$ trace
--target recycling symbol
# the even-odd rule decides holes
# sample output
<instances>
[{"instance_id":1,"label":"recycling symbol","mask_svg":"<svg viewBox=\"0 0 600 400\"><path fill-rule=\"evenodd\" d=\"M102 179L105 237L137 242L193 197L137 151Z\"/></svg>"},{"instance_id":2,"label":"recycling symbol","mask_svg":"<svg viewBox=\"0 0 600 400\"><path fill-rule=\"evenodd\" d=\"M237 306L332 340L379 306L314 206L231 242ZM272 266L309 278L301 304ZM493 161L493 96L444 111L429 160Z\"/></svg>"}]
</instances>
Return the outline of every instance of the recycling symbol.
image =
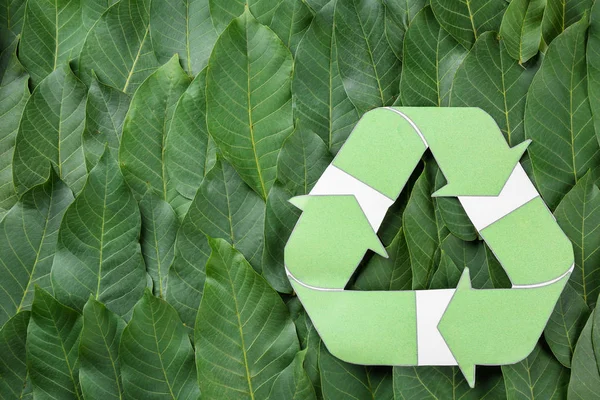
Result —
<instances>
[{"instance_id":1,"label":"recycling symbol","mask_svg":"<svg viewBox=\"0 0 600 400\"><path fill-rule=\"evenodd\" d=\"M342 361L365 365L421 366L430 365L458 365L471 387L475 385L475 365L504 365L519 362L530 354L537 342L574 267L573 246L560 228L519 162L529 140L510 149L493 118L479 108L435 108L387 107L371 110L360 119L344 145L308 195L296 197L290 200L302 213L285 247L285 262L288 278L328 350ZM431 151L448 183L432 195L458 198L468 217L507 273L512 285L510 289L472 289L468 268L464 269L457 288L434 290L378 291L345 290L345 286L368 250L387 257L386 251L376 234L388 209L396 200L427 148Z\"/></svg>"}]
</instances>

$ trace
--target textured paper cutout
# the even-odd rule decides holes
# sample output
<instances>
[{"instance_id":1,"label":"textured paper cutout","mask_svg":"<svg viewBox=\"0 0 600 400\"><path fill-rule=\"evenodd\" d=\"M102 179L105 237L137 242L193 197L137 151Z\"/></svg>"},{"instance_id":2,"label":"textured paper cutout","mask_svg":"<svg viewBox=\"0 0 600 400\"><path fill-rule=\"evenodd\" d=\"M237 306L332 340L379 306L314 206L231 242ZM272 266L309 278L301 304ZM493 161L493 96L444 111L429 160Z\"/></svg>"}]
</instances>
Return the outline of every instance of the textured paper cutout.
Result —
<instances>
[{"instance_id":1,"label":"textured paper cutout","mask_svg":"<svg viewBox=\"0 0 600 400\"><path fill-rule=\"evenodd\" d=\"M528 356L535 346L574 267L573 246L559 227L520 165L519 160L530 141L509 148L494 120L479 108L422 108L398 107L374 109L363 116L333 161L309 195L289 200L303 211L286 245L285 261L288 278L329 351L344 361L366 365L458 365L472 388L475 383L475 365L502 365L516 363ZM473 289L467 267L456 289L413 291L348 291L343 289L368 249L387 256L376 234L386 212L398 196L427 148L431 150L448 182L434 196L457 196L478 231L501 263L512 283L512 289Z\"/></svg>"}]
</instances>

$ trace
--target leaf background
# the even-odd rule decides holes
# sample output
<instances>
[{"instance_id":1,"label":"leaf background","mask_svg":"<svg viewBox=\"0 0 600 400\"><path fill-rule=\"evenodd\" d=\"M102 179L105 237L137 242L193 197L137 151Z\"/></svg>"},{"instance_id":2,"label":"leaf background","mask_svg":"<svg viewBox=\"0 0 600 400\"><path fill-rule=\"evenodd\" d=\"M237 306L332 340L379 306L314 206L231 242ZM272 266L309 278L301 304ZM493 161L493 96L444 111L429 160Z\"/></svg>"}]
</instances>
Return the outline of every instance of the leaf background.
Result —
<instances>
[{"instance_id":1,"label":"leaf background","mask_svg":"<svg viewBox=\"0 0 600 400\"><path fill-rule=\"evenodd\" d=\"M600 24L600 5L590 0L202 0L1 0L0 11L0 398L270 399L600 399L600 331L596 305L600 290ZM286 278L282 251L300 212L287 200L308 192L343 144L360 116L374 107L393 105L480 107L494 118L511 147L530 137L533 141L522 163L573 245L576 267L532 355L512 366L478 368L477 386L471 390L456 367L368 367L346 364L329 354ZM378 231L390 258L368 253L347 287L351 290L399 290L455 287L463 268L470 267L475 288L507 287L507 275L477 234L457 200L430 197L446 180L429 153L425 155Z\"/></svg>"}]
</instances>

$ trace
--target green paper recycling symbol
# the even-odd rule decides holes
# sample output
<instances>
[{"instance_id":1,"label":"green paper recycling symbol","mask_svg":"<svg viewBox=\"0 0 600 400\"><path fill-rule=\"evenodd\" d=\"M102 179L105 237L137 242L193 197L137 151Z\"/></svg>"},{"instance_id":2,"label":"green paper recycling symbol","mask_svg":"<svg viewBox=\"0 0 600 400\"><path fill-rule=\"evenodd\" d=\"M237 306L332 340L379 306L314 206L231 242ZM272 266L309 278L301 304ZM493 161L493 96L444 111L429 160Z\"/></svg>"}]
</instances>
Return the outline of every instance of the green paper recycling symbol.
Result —
<instances>
[{"instance_id":1,"label":"green paper recycling symbol","mask_svg":"<svg viewBox=\"0 0 600 400\"><path fill-rule=\"evenodd\" d=\"M530 354L537 342L574 267L573 248L520 165L519 161L529 142L509 148L497 124L488 114L477 108L431 108L391 107L374 109L362 117L341 149L308 195L292 198L291 202L303 211L285 247L285 265L289 280L329 351L340 359L354 364L411 366L432 365L458 365L472 388L475 382L475 365L503 365L519 362ZM376 234L387 211L397 198L428 147L431 151L448 183L432 196L457 197L475 227L501 264L513 286L509 289L472 289L468 267L463 272L456 289L397 291L357 291L344 289L368 249L387 257L386 252Z\"/></svg>"}]
</instances>

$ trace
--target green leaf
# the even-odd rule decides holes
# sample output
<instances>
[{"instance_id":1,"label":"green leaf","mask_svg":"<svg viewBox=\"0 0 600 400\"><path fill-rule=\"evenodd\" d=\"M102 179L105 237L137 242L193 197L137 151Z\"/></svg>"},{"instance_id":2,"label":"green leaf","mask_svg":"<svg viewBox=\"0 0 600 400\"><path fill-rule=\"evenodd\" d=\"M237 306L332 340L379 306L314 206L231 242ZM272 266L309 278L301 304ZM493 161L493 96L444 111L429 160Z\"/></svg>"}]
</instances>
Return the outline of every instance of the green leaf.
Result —
<instances>
[{"instance_id":1,"label":"green leaf","mask_svg":"<svg viewBox=\"0 0 600 400\"><path fill-rule=\"evenodd\" d=\"M439 213L442 218L443 222L451 233L455 236L463 240L472 241L478 238L478 234L458 199L450 197L438 197L435 200ZM443 175L442 171L438 168L435 178L434 190L437 190L446 185L447 181Z\"/></svg>"},{"instance_id":2,"label":"green leaf","mask_svg":"<svg viewBox=\"0 0 600 400\"><path fill-rule=\"evenodd\" d=\"M296 130L285 142L278 159L278 178L271 190L267 199L264 234L265 238L265 249L262 260L262 273L272 287L280 292L291 294L292 290L285 272L284 259L284 247L301 212L295 206L288 202L291 197L308 194L320 176L330 163L332 158L327 148L319 137L313 132L297 124Z\"/></svg>"},{"instance_id":3,"label":"green leaf","mask_svg":"<svg viewBox=\"0 0 600 400\"><path fill-rule=\"evenodd\" d=\"M82 310L90 295L121 316L127 314L141 295L147 283L147 277L139 243L141 221L138 207L120 172L115 160L108 148L90 173L86 185L81 193L67 210L60 227L57 248L52 269L52 284L57 299L67 305L78 310Z\"/></svg>"},{"instance_id":4,"label":"green leaf","mask_svg":"<svg viewBox=\"0 0 600 400\"><path fill-rule=\"evenodd\" d=\"M73 196L69 188L52 173L50 177L46 183L35 187L23 194L19 200L0 222L0 268L1 274L0 287L3 294L0 298L0 327L19 311L30 308L33 297L34 284L51 291L50 273L57 240L57 233L64 213L68 206L73 200Z\"/></svg>"},{"instance_id":5,"label":"green leaf","mask_svg":"<svg viewBox=\"0 0 600 400\"><path fill-rule=\"evenodd\" d=\"M135 306L131 320L127 325L123 332L120 345L120 357L124 390L128 398L143 399L198 399L200 394L196 379L196 372L194 366L194 352L189 338L175 310L166 302L153 296L150 291L146 290L142 298Z\"/></svg>"},{"instance_id":6,"label":"green leaf","mask_svg":"<svg viewBox=\"0 0 600 400\"><path fill-rule=\"evenodd\" d=\"M544 336L554 355L565 367L570 368L573 354L577 340L590 314L590 310L581 296L576 290L572 288L571 284L567 284L562 293L557 303L544 331Z\"/></svg>"},{"instance_id":7,"label":"green leaf","mask_svg":"<svg viewBox=\"0 0 600 400\"><path fill-rule=\"evenodd\" d=\"M223 32L234 18L235 19L248 9L252 14L261 24L266 25L270 24L277 9L285 0L209 0L210 13L213 23L219 34Z\"/></svg>"},{"instance_id":8,"label":"green leaf","mask_svg":"<svg viewBox=\"0 0 600 400\"><path fill-rule=\"evenodd\" d=\"M535 178L539 191L550 209L554 210L562 198L590 168L598 169L600 165L600 149L593 127L590 108L588 101L585 56L585 36L587 28L587 20L583 19L571 26L551 43L540 69L536 75L528 92L525 116L525 126L526 136L534 141L528 149L532 161Z\"/></svg>"},{"instance_id":9,"label":"green leaf","mask_svg":"<svg viewBox=\"0 0 600 400\"><path fill-rule=\"evenodd\" d=\"M16 140L13 162L13 177L17 193L21 194L29 189L46 181L52 168L56 171L60 178L68 184L74 192L78 193L85 183L86 172L81 136L84 128L85 114L86 86L76 78L66 63L51 74L38 85L26 103Z\"/></svg>"},{"instance_id":10,"label":"green leaf","mask_svg":"<svg viewBox=\"0 0 600 400\"><path fill-rule=\"evenodd\" d=\"M593 2L592 0L547 0L545 11L543 17L542 26L543 36L546 43L549 44L560 34L567 28L581 19L590 8Z\"/></svg>"},{"instance_id":11,"label":"green leaf","mask_svg":"<svg viewBox=\"0 0 600 400\"><path fill-rule=\"evenodd\" d=\"M296 354L291 364L286 367L277 377L274 382L270 393L268 399L277 400L281 399L300 400L316 400L317 398L311 382L303 366L306 355L306 350L302 350Z\"/></svg>"},{"instance_id":12,"label":"green leaf","mask_svg":"<svg viewBox=\"0 0 600 400\"><path fill-rule=\"evenodd\" d=\"M160 298L165 298L167 285L167 279L169 268L173 261L174 257L174 249L176 237L179 226L179 222L176 213L170 205L155 194L151 189L147 192L139 203L140 210L142 218L141 247L147 270L151 277L153 282L153 293Z\"/></svg>"},{"instance_id":13,"label":"green leaf","mask_svg":"<svg viewBox=\"0 0 600 400\"><path fill-rule=\"evenodd\" d=\"M442 249L440 256L440 263L432 278L430 289L437 289L456 288L462 274L463 269L459 268L454 262L450 256L448 256Z\"/></svg>"},{"instance_id":14,"label":"green leaf","mask_svg":"<svg viewBox=\"0 0 600 400\"><path fill-rule=\"evenodd\" d=\"M592 7L590 15L590 24L588 34L586 52L588 86L589 98L596 134L600 141L600 52L600 1Z\"/></svg>"},{"instance_id":15,"label":"green leaf","mask_svg":"<svg viewBox=\"0 0 600 400\"><path fill-rule=\"evenodd\" d=\"M17 49L20 37L16 37L4 50L0 51L0 87L5 86L17 79L27 74L27 72L19 60L17 54Z\"/></svg>"},{"instance_id":16,"label":"green leaf","mask_svg":"<svg viewBox=\"0 0 600 400\"><path fill-rule=\"evenodd\" d=\"M305 1L310 8L315 12L316 12L320 11L323 7L331 2L331 0L305 0Z\"/></svg>"},{"instance_id":17,"label":"green leaf","mask_svg":"<svg viewBox=\"0 0 600 400\"><path fill-rule=\"evenodd\" d=\"M389 246L386 247L388 259L373 253L372 257L358 274L353 286L355 290L410 290L412 281L410 258L404 233L402 227Z\"/></svg>"},{"instance_id":18,"label":"green leaf","mask_svg":"<svg viewBox=\"0 0 600 400\"><path fill-rule=\"evenodd\" d=\"M462 272L465 268L469 268L471 280L474 288L481 289L488 289L494 287L491 277L490 271L493 267L487 253L484 243L480 241L475 241L467 242L459 239L453 235L448 235L441 244L441 250L451 259L458 269ZM456 280L455 284L459 283Z\"/></svg>"},{"instance_id":19,"label":"green leaf","mask_svg":"<svg viewBox=\"0 0 600 400\"><path fill-rule=\"evenodd\" d=\"M600 237L597 230L600 223L600 191L594 183L592 174L588 173L584 175L564 198L556 209L555 216L558 223L572 243L575 254L575 268L570 279L571 284L589 306L593 307L600 291L600 253L596 251L600 246Z\"/></svg>"},{"instance_id":20,"label":"green leaf","mask_svg":"<svg viewBox=\"0 0 600 400\"><path fill-rule=\"evenodd\" d=\"M500 35L504 39L508 53L516 60L520 63L524 63L536 54L540 45L542 34L542 18L546 4L546 0L517 0L511 2L507 8L502 20L500 31Z\"/></svg>"},{"instance_id":21,"label":"green leaf","mask_svg":"<svg viewBox=\"0 0 600 400\"><path fill-rule=\"evenodd\" d=\"M96 22L103 15L105 11L117 2L119 0L81 0L82 15L82 19L85 30L87 32L91 29Z\"/></svg>"},{"instance_id":22,"label":"green leaf","mask_svg":"<svg viewBox=\"0 0 600 400\"><path fill-rule=\"evenodd\" d=\"M28 81L29 77L17 59L16 50L16 46L17 42L15 41L13 46L7 48L1 57L6 57L6 68L0 81L0 220L6 212L17 200L17 195L14 187L12 173L12 160L14 151L15 141L18 130L20 120L27 101L30 95L28 87Z\"/></svg>"},{"instance_id":23,"label":"green leaf","mask_svg":"<svg viewBox=\"0 0 600 400\"><path fill-rule=\"evenodd\" d=\"M150 22L150 32L152 40L152 44L158 60L161 64L167 62L174 54L178 54L184 69L191 75L197 75L206 65L213 46L217 38L217 33L212 23L209 11L209 0L179 0L177 1L155 1L151 3Z\"/></svg>"},{"instance_id":24,"label":"green leaf","mask_svg":"<svg viewBox=\"0 0 600 400\"><path fill-rule=\"evenodd\" d=\"M179 99L173 114L165 146L165 162L168 175L177 191L187 199L192 199L205 176L215 163L216 159L216 146L208 133L206 122L206 99L205 95L206 77L206 69L199 73Z\"/></svg>"},{"instance_id":25,"label":"green leaf","mask_svg":"<svg viewBox=\"0 0 600 400\"><path fill-rule=\"evenodd\" d=\"M598 360L597 356L598 352L598 332L600 321L597 308L589 317L582 331L576 346L572 361L571 374L568 390L568 398L585 400L600 397L600 375L598 367Z\"/></svg>"},{"instance_id":26,"label":"green leaf","mask_svg":"<svg viewBox=\"0 0 600 400\"><path fill-rule=\"evenodd\" d=\"M167 296L168 301L177 309L183 322L189 327L193 327L203 290L205 278L205 265L210 255L210 247L206 237L221 238L226 240L245 256L256 269L260 271L263 242L264 211L265 205L261 198L246 185L235 171L228 163L218 160L202 182L177 235L174 261L169 272Z\"/></svg>"},{"instance_id":27,"label":"green leaf","mask_svg":"<svg viewBox=\"0 0 600 400\"><path fill-rule=\"evenodd\" d=\"M332 153L336 153L347 138L358 119L358 113L346 94L338 68L337 53L333 31L333 22L336 0L332 0L316 14L309 28L298 46L296 53L293 84L293 93L297 116L301 120L302 126L318 134Z\"/></svg>"},{"instance_id":28,"label":"green leaf","mask_svg":"<svg viewBox=\"0 0 600 400\"><path fill-rule=\"evenodd\" d=\"M148 77L135 93L123 125L123 132L119 154L119 160L123 175L137 198L141 198L150 186L164 201L171 201L172 197L165 161L165 142L172 117L178 100L190 83L190 79L180 66L177 56L173 56L170 61L161 67Z\"/></svg>"},{"instance_id":29,"label":"green leaf","mask_svg":"<svg viewBox=\"0 0 600 400\"><path fill-rule=\"evenodd\" d=\"M79 347L79 376L82 392L85 398L122 399L122 387L120 364L118 351L122 333L125 327L125 322L118 316L109 310L101 303L90 297L83 309L83 325Z\"/></svg>"},{"instance_id":30,"label":"green leaf","mask_svg":"<svg viewBox=\"0 0 600 400\"><path fill-rule=\"evenodd\" d=\"M413 19L427 4L427 0L411 0L405 1L387 0L383 0L385 7L385 30L386 36L391 47L398 59L402 59L403 55L403 46L405 33Z\"/></svg>"},{"instance_id":31,"label":"green leaf","mask_svg":"<svg viewBox=\"0 0 600 400\"><path fill-rule=\"evenodd\" d=\"M99 80L116 88L130 94L159 66L152 48L149 33L149 12L147 0L121 0L109 8L96 23L87 36L80 55L78 71L86 83L92 81L92 69L97 75Z\"/></svg>"},{"instance_id":32,"label":"green leaf","mask_svg":"<svg viewBox=\"0 0 600 400\"><path fill-rule=\"evenodd\" d=\"M283 0L276 9L271 22L270 27L279 37L295 56L298 45L312 21L313 15L309 7L305 4L303 0Z\"/></svg>"},{"instance_id":33,"label":"green leaf","mask_svg":"<svg viewBox=\"0 0 600 400\"><path fill-rule=\"evenodd\" d=\"M233 20L217 41L210 59L207 77L207 121L209 131L224 156L236 169L242 178L264 199L275 180L277 157L285 139L293 130L291 93L292 57L289 51L275 34L255 20L247 9L242 16Z\"/></svg>"},{"instance_id":34,"label":"green leaf","mask_svg":"<svg viewBox=\"0 0 600 400\"><path fill-rule=\"evenodd\" d=\"M26 353L26 343L27 329L30 317L30 311L23 311L18 313L5 323L0 330L0 354L2 354L2 358L0 358L0 391L0 397L4 399L16 398L20 399L23 398L25 388L28 375L25 361Z\"/></svg>"},{"instance_id":35,"label":"green leaf","mask_svg":"<svg viewBox=\"0 0 600 400\"><path fill-rule=\"evenodd\" d=\"M279 372L288 366L300 348L293 323L285 305L277 293L271 289L265 280L255 272L241 254L222 239L209 239L212 252L206 267L207 279L195 326L196 360L199 375L198 379L203 396L210 398L220 398L259 399L267 397Z\"/></svg>"},{"instance_id":36,"label":"green leaf","mask_svg":"<svg viewBox=\"0 0 600 400\"><path fill-rule=\"evenodd\" d=\"M506 398L502 375L494 370L489 371L478 366L477 383L475 389L470 389L468 384L457 367L432 367L420 366L418 367L394 367L394 386L396 397L407 400L463 399L468 400L501 399Z\"/></svg>"},{"instance_id":37,"label":"green leaf","mask_svg":"<svg viewBox=\"0 0 600 400\"><path fill-rule=\"evenodd\" d=\"M448 106L450 98L450 91L455 72L467 54L466 50L447 33L437 22L430 7L425 7L416 15L407 30L404 42L404 52L401 84L401 104L408 106Z\"/></svg>"},{"instance_id":38,"label":"green leaf","mask_svg":"<svg viewBox=\"0 0 600 400\"><path fill-rule=\"evenodd\" d=\"M52 2L45 0L28 0L24 18L22 35L19 50L20 59L30 75L34 86L38 85L43 79L55 70L66 64L72 59L76 58L81 49L86 33L82 23L82 14L80 0L57 0Z\"/></svg>"},{"instance_id":39,"label":"green leaf","mask_svg":"<svg viewBox=\"0 0 600 400\"><path fill-rule=\"evenodd\" d=\"M488 31L498 31L500 27L503 15L508 4L503 0L462 0L458 1L454 0L431 0L431 6L436 17L442 27L446 30L461 44L468 49L472 46L481 34Z\"/></svg>"},{"instance_id":40,"label":"green leaf","mask_svg":"<svg viewBox=\"0 0 600 400\"><path fill-rule=\"evenodd\" d=\"M403 215L403 225L412 267L412 289L425 289L429 286L439 259L438 247L449 233L442 220L434 200L431 196L434 190L434 178L438 168L432 160L428 160L424 170L416 182Z\"/></svg>"},{"instance_id":41,"label":"green leaf","mask_svg":"<svg viewBox=\"0 0 600 400\"><path fill-rule=\"evenodd\" d=\"M538 344L527 358L516 364L502 366L502 370L505 382L507 399L565 399L569 380L569 370L562 366L552 355L550 350Z\"/></svg>"},{"instance_id":42,"label":"green leaf","mask_svg":"<svg viewBox=\"0 0 600 400\"><path fill-rule=\"evenodd\" d=\"M18 36L21 32L26 5L26 0L4 0L0 9L0 51L2 51L10 46L10 45Z\"/></svg>"},{"instance_id":43,"label":"green leaf","mask_svg":"<svg viewBox=\"0 0 600 400\"><path fill-rule=\"evenodd\" d=\"M349 0L337 2L335 9L335 37L337 49L339 69L347 95L362 114L375 107L392 105L399 94L400 63L389 44L385 36L385 12L383 3L379 0Z\"/></svg>"},{"instance_id":44,"label":"green leaf","mask_svg":"<svg viewBox=\"0 0 600 400\"><path fill-rule=\"evenodd\" d=\"M393 391L392 370L390 367L385 367L363 366L346 363L338 359L329 353L322 342L320 346L319 363L321 377L323 396L324 400L334 400L351 397L358 400L391 400L395 397Z\"/></svg>"},{"instance_id":45,"label":"green leaf","mask_svg":"<svg viewBox=\"0 0 600 400\"><path fill-rule=\"evenodd\" d=\"M526 64L521 65L510 57L506 49L505 41L498 41L493 32L487 32L481 35L457 71L454 79L450 105L460 107L480 107L492 116L502 131L510 146L514 146L525 140L524 119L526 98L528 90L541 62L541 57L536 57Z\"/></svg>"},{"instance_id":46,"label":"green leaf","mask_svg":"<svg viewBox=\"0 0 600 400\"><path fill-rule=\"evenodd\" d=\"M89 170L96 164L103 153L106 143L115 157L118 157L118 151L125 117L130 105L131 97L124 93L110 86L102 84L94 77L88 91L86 107L85 128L83 134L83 146L88 167Z\"/></svg>"},{"instance_id":47,"label":"green leaf","mask_svg":"<svg viewBox=\"0 0 600 400\"><path fill-rule=\"evenodd\" d=\"M82 399L78 373L78 350L82 325L81 315L75 311L61 304L46 291L36 286L34 299L32 304L31 317L27 332L27 363L28 371L33 387L33 391L35 399Z\"/></svg>"}]
</instances>

